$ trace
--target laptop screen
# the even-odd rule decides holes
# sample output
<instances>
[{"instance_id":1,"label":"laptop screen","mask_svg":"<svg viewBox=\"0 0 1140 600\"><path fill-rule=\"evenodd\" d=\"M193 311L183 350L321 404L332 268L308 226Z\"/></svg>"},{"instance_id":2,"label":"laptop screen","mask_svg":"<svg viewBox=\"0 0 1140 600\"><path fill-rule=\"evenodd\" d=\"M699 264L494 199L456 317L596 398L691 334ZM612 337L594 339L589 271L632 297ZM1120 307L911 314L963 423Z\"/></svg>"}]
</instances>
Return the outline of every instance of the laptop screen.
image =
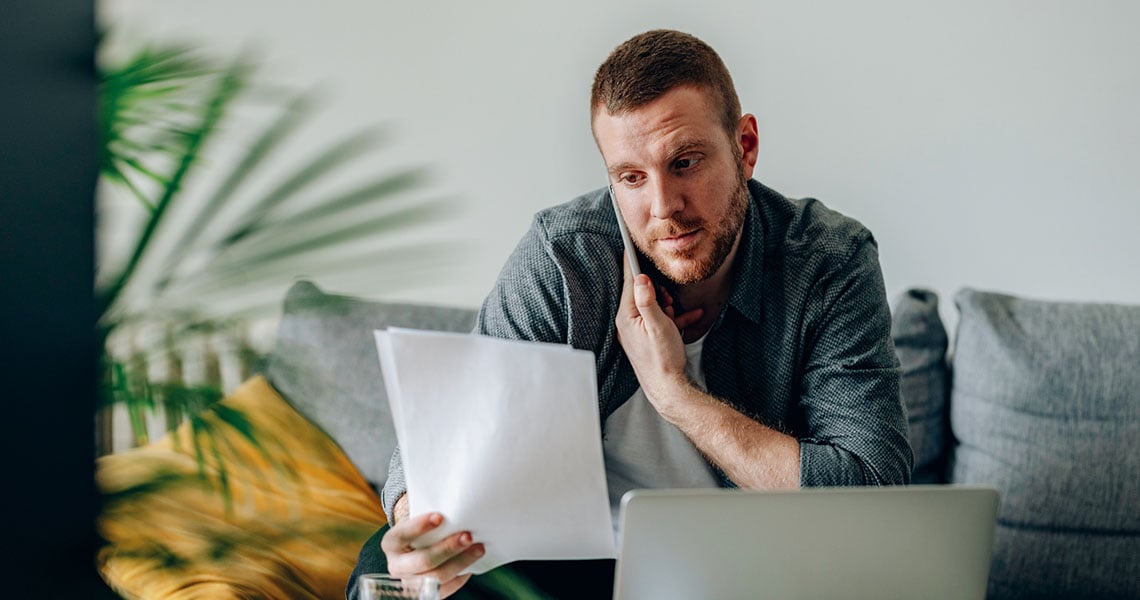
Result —
<instances>
[{"instance_id":1,"label":"laptop screen","mask_svg":"<svg viewBox=\"0 0 1140 600\"><path fill-rule=\"evenodd\" d=\"M977 487L933 485L871 488L813 488L791 491L752 491L723 489L679 490L632 490L622 500L621 548L615 574L614 600L673 598L917 598L985 598L998 501L997 490Z\"/></svg>"}]
</instances>

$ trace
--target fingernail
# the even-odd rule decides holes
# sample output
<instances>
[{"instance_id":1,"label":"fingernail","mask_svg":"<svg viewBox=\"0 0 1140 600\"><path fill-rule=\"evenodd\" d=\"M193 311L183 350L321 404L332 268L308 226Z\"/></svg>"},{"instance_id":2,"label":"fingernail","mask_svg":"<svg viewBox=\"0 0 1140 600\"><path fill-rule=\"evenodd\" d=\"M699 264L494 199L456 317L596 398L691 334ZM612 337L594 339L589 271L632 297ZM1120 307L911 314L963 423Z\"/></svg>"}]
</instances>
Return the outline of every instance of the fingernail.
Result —
<instances>
[{"instance_id":1,"label":"fingernail","mask_svg":"<svg viewBox=\"0 0 1140 600\"><path fill-rule=\"evenodd\" d=\"M466 546L470 545L472 541L472 536L468 533L464 533L460 535L459 541L462 546Z\"/></svg>"},{"instance_id":2,"label":"fingernail","mask_svg":"<svg viewBox=\"0 0 1140 600\"><path fill-rule=\"evenodd\" d=\"M443 519L439 513L433 513L429 518L429 522L433 525L437 526L441 524Z\"/></svg>"},{"instance_id":3,"label":"fingernail","mask_svg":"<svg viewBox=\"0 0 1140 600\"><path fill-rule=\"evenodd\" d=\"M481 544L475 548L474 551L474 555L477 557L482 557L485 553L485 548Z\"/></svg>"}]
</instances>

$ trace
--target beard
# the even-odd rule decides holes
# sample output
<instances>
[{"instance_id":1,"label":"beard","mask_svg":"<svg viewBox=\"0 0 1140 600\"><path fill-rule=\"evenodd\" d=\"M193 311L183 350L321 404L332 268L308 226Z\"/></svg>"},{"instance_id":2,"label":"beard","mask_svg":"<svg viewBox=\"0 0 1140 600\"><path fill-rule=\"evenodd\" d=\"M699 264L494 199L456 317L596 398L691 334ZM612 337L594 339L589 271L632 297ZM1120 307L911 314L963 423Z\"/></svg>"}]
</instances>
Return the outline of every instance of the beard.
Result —
<instances>
[{"instance_id":1,"label":"beard","mask_svg":"<svg viewBox=\"0 0 1140 600\"><path fill-rule=\"evenodd\" d=\"M712 244L711 251L703 258L700 252L707 246L701 243L698 247L660 253L645 252L648 245L645 240L636 240L640 250L647 256L662 275L676 286L681 286L700 282L711 278L723 265L731 251L742 228L750 198L746 179L741 171L737 170L739 176L737 184L732 191L725 215L719 222L709 222L699 219L674 218L651 230L647 236L649 240L675 236L701 227L710 233Z\"/></svg>"}]
</instances>

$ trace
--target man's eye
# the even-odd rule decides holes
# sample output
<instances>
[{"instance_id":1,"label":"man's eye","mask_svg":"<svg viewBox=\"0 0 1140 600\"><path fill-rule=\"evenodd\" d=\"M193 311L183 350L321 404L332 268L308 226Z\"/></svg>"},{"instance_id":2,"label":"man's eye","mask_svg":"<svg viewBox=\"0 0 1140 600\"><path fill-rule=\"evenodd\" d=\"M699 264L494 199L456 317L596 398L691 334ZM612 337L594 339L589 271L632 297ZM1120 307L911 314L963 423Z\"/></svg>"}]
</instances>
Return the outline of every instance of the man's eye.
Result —
<instances>
[{"instance_id":1,"label":"man's eye","mask_svg":"<svg viewBox=\"0 0 1140 600\"><path fill-rule=\"evenodd\" d=\"M696 165L699 159L692 157L679 159L674 163L674 170L683 170L688 169Z\"/></svg>"},{"instance_id":2,"label":"man's eye","mask_svg":"<svg viewBox=\"0 0 1140 600\"><path fill-rule=\"evenodd\" d=\"M638 183L640 180L640 176L637 174L630 173L628 174L624 174L619 178L622 182L628 185L632 185Z\"/></svg>"}]
</instances>

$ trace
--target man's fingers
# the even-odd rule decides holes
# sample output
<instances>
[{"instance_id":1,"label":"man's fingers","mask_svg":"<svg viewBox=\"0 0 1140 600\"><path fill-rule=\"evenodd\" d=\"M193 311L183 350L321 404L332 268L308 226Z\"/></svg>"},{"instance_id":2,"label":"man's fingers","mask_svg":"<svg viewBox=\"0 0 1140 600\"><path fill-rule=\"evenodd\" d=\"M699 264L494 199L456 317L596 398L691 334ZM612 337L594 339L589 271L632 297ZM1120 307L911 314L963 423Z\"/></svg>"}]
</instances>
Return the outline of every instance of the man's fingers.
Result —
<instances>
[{"instance_id":1,"label":"man's fingers","mask_svg":"<svg viewBox=\"0 0 1140 600\"><path fill-rule=\"evenodd\" d=\"M470 579L472 574L469 573L455 578L445 583L441 584L440 589L440 598L447 598L459 590Z\"/></svg>"},{"instance_id":2,"label":"man's fingers","mask_svg":"<svg viewBox=\"0 0 1140 600\"><path fill-rule=\"evenodd\" d=\"M381 541L381 546L388 560L388 570L395 575L408 575L417 574L433 576L441 582L441 596L446 597L459 590L469 578L469 574L461 577L459 573L481 558L486 553L483 544L474 542L470 533L465 531L453 534L429 546L418 548L412 547L415 541L443 523L443 517L438 513L427 513L402 520L385 534Z\"/></svg>"},{"instance_id":3,"label":"man's fingers","mask_svg":"<svg viewBox=\"0 0 1140 600\"><path fill-rule=\"evenodd\" d=\"M458 558L462 558L473 550L473 541L469 532L459 532L426 547L388 555L390 572L397 574L431 574L444 581L453 577L462 569L475 560L463 561L456 567L452 568L448 565ZM482 545L478 543L477 554L482 556Z\"/></svg>"},{"instance_id":4,"label":"man's fingers","mask_svg":"<svg viewBox=\"0 0 1140 600\"><path fill-rule=\"evenodd\" d=\"M412 518L406 518L400 521L385 534L381 542L381 547L386 554L410 549L414 541L439 526L444 518L438 513L431 512L422 514Z\"/></svg>"},{"instance_id":5,"label":"man's fingers","mask_svg":"<svg viewBox=\"0 0 1140 600\"><path fill-rule=\"evenodd\" d=\"M656 287L657 293L657 300L659 305L670 320L674 319L676 309L673 298L666 288L663 284Z\"/></svg>"},{"instance_id":6,"label":"man's fingers","mask_svg":"<svg viewBox=\"0 0 1140 600\"><path fill-rule=\"evenodd\" d=\"M480 559L485 553L485 547L481 544L475 544L462 553L455 556L434 570L426 573L435 577L440 581L450 584L455 581L461 581L456 587L456 590L471 574L460 576L459 573Z\"/></svg>"},{"instance_id":7,"label":"man's fingers","mask_svg":"<svg viewBox=\"0 0 1140 600\"><path fill-rule=\"evenodd\" d=\"M687 312L675 318L674 323L679 330L683 330L699 321L703 315L703 309L699 308Z\"/></svg>"}]
</instances>

